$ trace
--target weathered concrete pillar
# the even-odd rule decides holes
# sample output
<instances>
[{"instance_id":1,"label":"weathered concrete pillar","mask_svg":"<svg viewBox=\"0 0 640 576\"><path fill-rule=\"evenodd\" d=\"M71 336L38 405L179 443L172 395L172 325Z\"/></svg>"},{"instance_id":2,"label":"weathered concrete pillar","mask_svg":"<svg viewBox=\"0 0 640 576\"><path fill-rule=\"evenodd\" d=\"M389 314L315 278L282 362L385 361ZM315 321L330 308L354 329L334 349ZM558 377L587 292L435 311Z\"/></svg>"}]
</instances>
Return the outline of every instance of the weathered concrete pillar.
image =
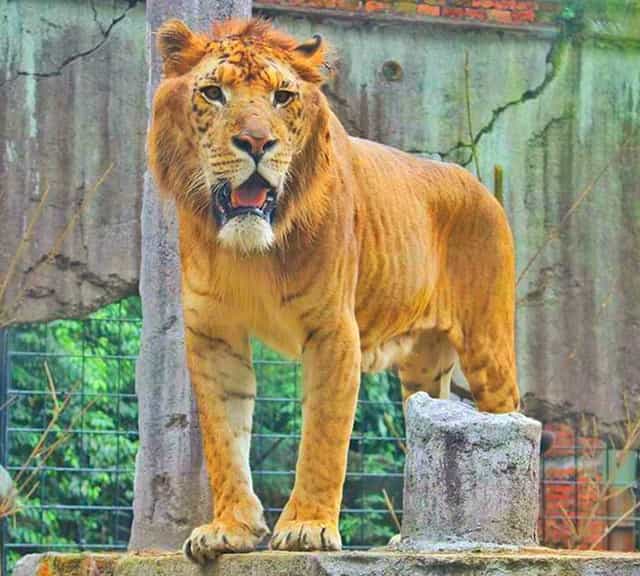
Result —
<instances>
[{"instance_id":1,"label":"weathered concrete pillar","mask_svg":"<svg viewBox=\"0 0 640 576\"><path fill-rule=\"evenodd\" d=\"M137 458L134 504L134 518L130 543L131 548L175 549L180 547L194 526L209 520L212 512L210 493L203 460L198 420L185 361L183 321L180 300L180 276L175 211L161 203L154 189L151 177L148 171L145 176L142 213L142 258L140 284L143 313L143 328L140 355L138 360L136 386L139 402L140 447ZM168 18L179 18L195 29L206 30L213 20L235 17L249 17L251 8L251 0L146 0L148 57L150 68L147 91L148 107L161 77L161 64L156 53L152 33Z\"/></svg>"},{"instance_id":2,"label":"weathered concrete pillar","mask_svg":"<svg viewBox=\"0 0 640 576\"><path fill-rule=\"evenodd\" d=\"M405 470L404 509L400 547L407 549L437 550L503 546L530 546L537 544L536 527L538 508L538 473L541 424L518 413L499 415L481 413L464 403L431 399L426 393L417 393L409 400L406 421L408 451Z\"/></svg>"}]
</instances>

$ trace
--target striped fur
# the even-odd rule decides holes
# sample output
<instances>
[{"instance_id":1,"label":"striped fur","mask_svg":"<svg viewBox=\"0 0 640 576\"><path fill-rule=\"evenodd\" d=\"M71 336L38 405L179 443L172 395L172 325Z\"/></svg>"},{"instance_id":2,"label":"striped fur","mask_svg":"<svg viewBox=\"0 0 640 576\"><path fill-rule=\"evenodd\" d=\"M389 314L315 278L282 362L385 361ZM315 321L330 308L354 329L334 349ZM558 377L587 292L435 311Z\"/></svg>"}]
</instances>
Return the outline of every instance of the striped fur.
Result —
<instances>
[{"instance_id":1,"label":"striped fur","mask_svg":"<svg viewBox=\"0 0 640 576\"><path fill-rule=\"evenodd\" d=\"M341 548L338 519L361 370L398 369L405 397L420 389L436 395L448 389L453 363L459 360L479 409L492 412L514 411L519 404L514 353L514 252L510 230L502 208L471 174L455 165L419 159L380 144L349 137L320 92L326 49L317 38L300 48L295 41L260 21L218 25L211 35L195 35L183 24L172 20L158 31L158 43L165 62L165 78L155 95L149 139L149 163L161 192L175 200L179 215L183 299L188 362L197 401L215 505L212 523L196 528L184 547L189 558L201 563L223 551L252 550L267 532L260 504L252 489L248 459L252 414L257 391L248 337L255 335L280 352L303 361L303 429L293 492L273 532L271 547L285 550ZM215 220L211 216L211 187L220 177L238 185L255 167L229 143L249 119L265 123L279 143L264 168L278 183L277 215L269 248L256 253L221 242ZM223 106L204 101L198 90L202 82L214 82L223 87L228 99ZM295 100L280 109L273 104L272 93L284 85L295 92Z\"/></svg>"}]
</instances>

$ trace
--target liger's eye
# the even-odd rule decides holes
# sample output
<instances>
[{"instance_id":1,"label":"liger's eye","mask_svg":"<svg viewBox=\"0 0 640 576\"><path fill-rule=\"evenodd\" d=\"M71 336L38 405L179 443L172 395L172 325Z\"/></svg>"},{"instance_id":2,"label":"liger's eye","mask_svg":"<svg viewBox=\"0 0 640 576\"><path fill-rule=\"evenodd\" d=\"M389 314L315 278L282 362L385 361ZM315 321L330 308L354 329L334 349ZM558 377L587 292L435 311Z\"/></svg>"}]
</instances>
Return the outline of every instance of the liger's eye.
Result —
<instances>
[{"instance_id":1,"label":"liger's eye","mask_svg":"<svg viewBox=\"0 0 640 576\"><path fill-rule=\"evenodd\" d=\"M295 93L287 90L276 90L273 97L274 101L274 105L283 106L287 104L295 97Z\"/></svg>"},{"instance_id":2,"label":"liger's eye","mask_svg":"<svg viewBox=\"0 0 640 576\"><path fill-rule=\"evenodd\" d=\"M209 86L201 87L200 91L203 96L207 100L211 102L224 103L226 99L222 90L219 86L211 85Z\"/></svg>"}]
</instances>

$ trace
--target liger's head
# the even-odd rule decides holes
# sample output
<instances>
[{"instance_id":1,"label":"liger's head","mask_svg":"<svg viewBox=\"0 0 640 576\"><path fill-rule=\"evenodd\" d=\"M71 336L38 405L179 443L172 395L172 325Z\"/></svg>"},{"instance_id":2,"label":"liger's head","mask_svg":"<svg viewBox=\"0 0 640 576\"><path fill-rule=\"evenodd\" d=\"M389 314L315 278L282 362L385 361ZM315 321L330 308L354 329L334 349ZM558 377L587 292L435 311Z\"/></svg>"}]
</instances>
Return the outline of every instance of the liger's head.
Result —
<instances>
[{"instance_id":1,"label":"liger's head","mask_svg":"<svg viewBox=\"0 0 640 576\"><path fill-rule=\"evenodd\" d=\"M182 21L170 20L157 31L157 45L163 61L164 78L154 98L153 119L149 145L151 166L160 186L193 212L211 220L221 244L244 253L267 251L275 242L279 222L288 203L287 195L297 175L296 161L313 135L324 109L318 86L322 83L325 52L320 36L302 43L273 29L269 23L263 20L231 21L214 25L211 35L195 34Z\"/></svg>"}]
</instances>

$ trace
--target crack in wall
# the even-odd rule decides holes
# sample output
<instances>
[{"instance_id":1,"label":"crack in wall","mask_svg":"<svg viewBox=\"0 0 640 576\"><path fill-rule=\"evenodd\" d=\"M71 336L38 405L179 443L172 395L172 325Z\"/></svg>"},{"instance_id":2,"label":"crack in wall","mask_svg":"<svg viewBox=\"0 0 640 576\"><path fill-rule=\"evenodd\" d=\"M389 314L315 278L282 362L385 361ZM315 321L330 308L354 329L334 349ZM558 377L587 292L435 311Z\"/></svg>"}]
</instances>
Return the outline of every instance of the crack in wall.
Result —
<instances>
[{"instance_id":1,"label":"crack in wall","mask_svg":"<svg viewBox=\"0 0 640 576\"><path fill-rule=\"evenodd\" d=\"M546 56L545 60L547 67L544 78L538 86L528 89L517 98L506 103L493 110L491 118L488 123L477 132L473 139L473 144L477 146L484 135L490 133L498 120L506 110L537 98L543 94L544 92L557 76L560 65L559 61L561 53L566 46L566 41L563 36L559 36L552 44ZM472 146L468 143L467 147Z\"/></svg>"},{"instance_id":2,"label":"crack in wall","mask_svg":"<svg viewBox=\"0 0 640 576\"><path fill-rule=\"evenodd\" d=\"M559 67L559 60L561 52L566 47L566 41L564 37L560 37L553 42L545 58L546 63L548 68L543 79L539 85L533 88L529 88L517 98L507 102L492 111L491 120L476 133L473 139L473 145L477 146L484 135L490 133L498 120L506 110L541 96L548 87L558 75ZM472 144L467 142L459 141L447 150L443 152L436 152L413 150L409 150L409 152L419 154L438 154L444 161L448 157L462 150L469 150L469 154L466 159L457 163L466 168L472 162L473 156L471 152Z\"/></svg>"},{"instance_id":3,"label":"crack in wall","mask_svg":"<svg viewBox=\"0 0 640 576\"><path fill-rule=\"evenodd\" d=\"M420 155L433 156L438 156L443 159L461 149L470 148L472 145L459 141L448 149L444 151L434 151L419 149L409 149L405 151L412 154Z\"/></svg>"},{"instance_id":4,"label":"crack in wall","mask_svg":"<svg viewBox=\"0 0 640 576\"><path fill-rule=\"evenodd\" d=\"M99 29L102 36L101 40L94 46L66 58L54 70L41 72L37 71L32 71L18 70L13 77L8 78L4 82L0 83L0 87L21 77L31 77L40 78L59 77L67 66L78 60L88 56L99 50L108 40L112 31L121 21L125 19L129 11L137 5L138 0L128 0L128 6L121 14L114 18L105 29L98 20L98 14L92 1L91 5L94 15L94 19Z\"/></svg>"},{"instance_id":5,"label":"crack in wall","mask_svg":"<svg viewBox=\"0 0 640 576\"><path fill-rule=\"evenodd\" d=\"M536 132L533 132L528 139L529 142L534 143L537 141L545 139L548 133L553 127L561 125L565 123L574 119L575 115L574 111L573 110L564 113L559 116L555 116L549 119L541 129Z\"/></svg>"},{"instance_id":6,"label":"crack in wall","mask_svg":"<svg viewBox=\"0 0 640 576\"><path fill-rule=\"evenodd\" d=\"M104 27L100 21L97 9L93 0L90 0L90 5L93 15L93 19L103 36L107 33Z\"/></svg>"}]
</instances>

